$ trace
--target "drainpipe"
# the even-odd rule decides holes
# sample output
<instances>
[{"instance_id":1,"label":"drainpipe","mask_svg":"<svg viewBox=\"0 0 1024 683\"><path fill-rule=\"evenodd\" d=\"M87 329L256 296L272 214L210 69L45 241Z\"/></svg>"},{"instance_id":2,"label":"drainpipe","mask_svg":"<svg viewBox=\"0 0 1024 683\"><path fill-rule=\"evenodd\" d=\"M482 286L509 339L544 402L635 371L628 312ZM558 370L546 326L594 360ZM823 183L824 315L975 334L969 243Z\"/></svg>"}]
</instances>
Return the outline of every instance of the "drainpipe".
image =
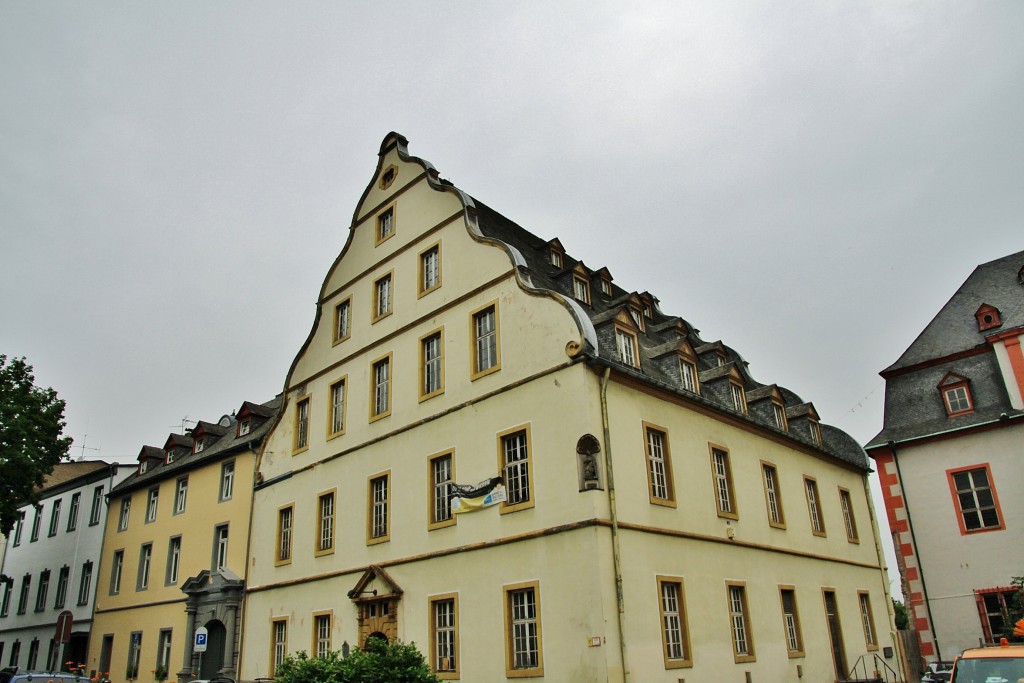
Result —
<instances>
[{"instance_id":1,"label":"drainpipe","mask_svg":"<svg viewBox=\"0 0 1024 683\"><path fill-rule=\"evenodd\" d=\"M910 513L910 506L906 488L903 484L903 479L899 464L895 442L891 440L888 444L897 471L904 503L913 551L917 559L918 576L922 587L922 595L928 619L932 629L935 651L937 660L942 660L940 647L935 626L935 622L932 616L920 553L917 546ZM911 596L905 596L909 602Z\"/></svg>"},{"instance_id":2,"label":"drainpipe","mask_svg":"<svg viewBox=\"0 0 1024 683\"><path fill-rule=\"evenodd\" d=\"M628 676L627 651L624 630L625 613L617 512L616 495L614 481L607 399L607 386L611 368L606 367L602 376L600 394L607 484L611 523L613 565L616 588L618 632L624 682Z\"/></svg>"}]
</instances>

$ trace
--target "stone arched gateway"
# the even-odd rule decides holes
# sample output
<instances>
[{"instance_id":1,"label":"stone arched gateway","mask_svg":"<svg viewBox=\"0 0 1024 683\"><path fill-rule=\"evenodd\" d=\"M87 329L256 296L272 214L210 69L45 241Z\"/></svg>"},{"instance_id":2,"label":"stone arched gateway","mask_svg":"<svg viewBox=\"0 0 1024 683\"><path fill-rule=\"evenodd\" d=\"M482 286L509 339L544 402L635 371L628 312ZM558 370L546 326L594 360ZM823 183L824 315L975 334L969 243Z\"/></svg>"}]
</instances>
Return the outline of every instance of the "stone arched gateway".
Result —
<instances>
[{"instance_id":1,"label":"stone arched gateway","mask_svg":"<svg viewBox=\"0 0 1024 683\"><path fill-rule=\"evenodd\" d=\"M187 622L182 670L177 673L178 683L185 683L196 676L192 675L201 671L205 674L236 678L240 625L239 614L244 593L244 581L227 568L214 571L206 570L185 581L181 589L187 596L186 608ZM209 639L207 652L203 654L201 667L199 654L193 650L195 630L204 625L211 634L217 634Z\"/></svg>"},{"instance_id":2,"label":"stone arched gateway","mask_svg":"<svg viewBox=\"0 0 1024 683\"><path fill-rule=\"evenodd\" d=\"M370 566L362 575L357 583L348 593L348 597L355 603L358 613L358 643L364 647L369 637L383 637L389 640L395 640L398 636L398 607L403 591L385 571L377 566Z\"/></svg>"}]
</instances>

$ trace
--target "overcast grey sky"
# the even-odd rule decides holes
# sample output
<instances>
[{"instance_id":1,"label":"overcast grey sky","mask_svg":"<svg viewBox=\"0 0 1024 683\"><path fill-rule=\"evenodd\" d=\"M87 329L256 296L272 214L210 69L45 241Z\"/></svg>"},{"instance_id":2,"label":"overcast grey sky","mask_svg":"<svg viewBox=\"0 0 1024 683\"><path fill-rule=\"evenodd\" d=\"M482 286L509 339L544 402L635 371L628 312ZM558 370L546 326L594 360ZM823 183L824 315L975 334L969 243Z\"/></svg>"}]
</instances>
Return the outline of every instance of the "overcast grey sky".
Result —
<instances>
[{"instance_id":1,"label":"overcast grey sky","mask_svg":"<svg viewBox=\"0 0 1024 683\"><path fill-rule=\"evenodd\" d=\"M308 333L321 280L344 242L353 210L375 167L378 145L390 129L408 136L412 153L428 160L458 186L544 238L556 237L591 268L607 266L620 286L657 295L663 307L744 354L755 379L788 387L815 404L824 421L844 428L864 443L880 429L884 390L877 372L895 360L977 264L1024 248L1024 2L647 2L634 8L612 2L17 2L0 1L0 353L28 356L40 383L53 386L67 402L68 432L90 457L131 460L144 444L160 445L182 418L215 420L247 400L265 401L281 390L286 369Z\"/></svg>"}]
</instances>

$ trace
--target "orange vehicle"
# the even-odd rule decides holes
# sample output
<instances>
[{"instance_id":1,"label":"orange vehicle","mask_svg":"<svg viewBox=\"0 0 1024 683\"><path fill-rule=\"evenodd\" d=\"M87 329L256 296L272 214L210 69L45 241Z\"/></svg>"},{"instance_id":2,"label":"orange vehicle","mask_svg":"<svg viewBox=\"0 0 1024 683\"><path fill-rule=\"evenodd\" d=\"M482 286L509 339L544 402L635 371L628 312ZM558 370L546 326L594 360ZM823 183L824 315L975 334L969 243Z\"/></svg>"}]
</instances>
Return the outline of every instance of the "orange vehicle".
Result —
<instances>
[{"instance_id":1,"label":"orange vehicle","mask_svg":"<svg viewBox=\"0 0 1024 683\"><path fill-rule=\"evenodd\" d=\"M951 683L1024 683L1024 645L1010 645L1006 639L1002 639L999 646L967 649L956 658L951 678Z\"/></svg>"}]
</instances>

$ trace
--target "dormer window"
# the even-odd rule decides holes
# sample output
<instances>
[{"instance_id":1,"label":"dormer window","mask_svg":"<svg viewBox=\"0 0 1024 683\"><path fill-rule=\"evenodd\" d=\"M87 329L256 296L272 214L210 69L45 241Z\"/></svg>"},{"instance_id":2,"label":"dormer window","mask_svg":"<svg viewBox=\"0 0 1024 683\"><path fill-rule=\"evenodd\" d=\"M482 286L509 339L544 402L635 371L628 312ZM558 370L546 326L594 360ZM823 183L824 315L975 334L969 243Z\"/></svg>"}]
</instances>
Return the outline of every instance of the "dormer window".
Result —
<instances>
[{"instance_id":1,"label":"dormer window","mask_svg":"<svg viewBox=\"0 0 1024 683\"><path fill-rule=\"evenodd\" d=\"M148 460L142 460L139 464L139 475L145 474L148 469Z\"/></svg>"},{"instance_id":2,"label":"dormer window","mask_svg":"<svg viewBox=\"0 0 1024 683\"><path fill-rule=\"evenodd\" d=\"M730 394L734 409L738 412L745 414L747 413L747 406L744 388L742 385L736 382L730 382Z\"/></svg>"},{"instance_id":3,"label":"dormer window","mask_svg":"<svg viewBox=\"0 0 1024 683\"><path fill-rule=\"evenodd\" d=\"M176 450L171 449L166 452L166 463L169 464L173 463L175 458L177 454Z\"/></svg>"},{"instance_id":4,"label":"dormer window","mask_svg":"<svg viewBox=\"0 0 1024 683\"><path fill-rule=\"evenodd\" d=\"M1000 313L998 309L988 304L984 304L976 311L975 316L978 326L979 331L984 331L998 327L1002 325Z\"/></svg>"},{"instance_id":5,"label":"dormer window","mask_svg":"<svg viewBox=\"0 0 1024 683\"><path fill-rule=\"evenodd\" d=\"M550 262L552 266L559 269L563 268L563 258L562 253L552 248L549 255Z\"/></svg>"},{"instance_id":6,"label":"dormer window","mask_svg":"<svg viewBox=\"0 0 1024 683\"><path fill-rule=\"evenodd\" d=\"M781 431L788 431L788 426L785 414L785 407L780 403L773 400L772 407L773 413L776 425Z\"/></svg>"},{"instance_id":7,"label":"dormer window","mask_svg":"<svg viewBox=\"0 0 1024 683\"><path fill-rule=\"evenodd\" d=\"M698 393L698 382L696 365L692 361L685 358L679 358L680 373L682 388L693 393Z\"/></svg>"},{"instance_id":8,"label":"dormer window","mask_svg":"<svg viewBox=\"0 0 1024 683\"><path fill-rule=\"evenodd\" d=\"M637 351L637 339L635 334L627 330L616 327L616 345L618 360L623 363L632 367L639 368L640 366Z\"/></svg>"},{"instance_id":9,"label":"dormer window","mask_svg":"<svg viewBox=\"0 0 1024 683\"><path fill-rule=\"evenodd\" d=\"M644 322L643 315L641 309L630 307L630 314L635 324L640 331L644 331Z\"/></svg>"},{"instance_id":10,"label":"dormer window","mask_svg":"<svg viewBox=\"0 0 1024 683\"><path fill-rule=\"evenodd\" d=\"M601 290L604 295L608 296L612 296L612 284L610 280L602 277L600 281L601 285Z\"/></svg>"},{"instance_id":11,"label":"dormer window","mask_svg":"<svg viewBox=\"0 0 1024 683\"><path fill-rule=\"evenodd\" d=\"M726 355L723 351L719 350L715 352L714 361L716 367L720 367L725 365L727 361Z\"/></svg>"},{"instance_id":12,"label":"dormer window","mask_svg":"<svg viewBox=\"0 0 1024 683\"><path fill-rule=\"evenodd\" d=\"M205 436L202 435L195 437L193 451L195 453L199 453L203 451L205 447Z\"/></svg>"},{"instance_id":13,"label":"dormer window","mask_svg":"<svg viewBox=\"0 0 1024 683\"><path fill-rule=\"evenodd\" d=\"M948 416L952 417L974 412L973 399L967 379L954 373L948 373L939 384L938 388L942 395L944 405Z\"/></svg>"},{"instance_id":14,"label":"dormer window","mask_svg":"<svg viewBox=\"0 0 1024 683\"><path fill-rule=\"evenodd\" d=\"M653 319L653 308L651 304L645 304L643 310L644 316L649 319Z\"/></svg>"},{"instance_id":15,"label":"dormer window","mask_svg":"<svg viewBox=\"0 0 1024 683\"><path fill-rule=\"evenodd\" d=\"M819 423L813 419L809 419L808 424L810 432L812 439L816 445L821 446L822 444L822 438Z\"/></svg>"},{"instance_id":16,"label":"dormer window","mask_svg":"<svg viewBox=\"0 0 1024 683\"><path fill-rule=\"evenodd\" d=\"M238 436L244 436L250 433L251 429L251 422L252 422L250 417L245 417L240 419L238 423L238 430L237 432Z\"/></svg>"},{"instance_id":17,"label":"dormer window","mask_svg":"<svg viewBox=\"0 0 1024 683\"><path fill-rule=\"evenodd\" d=\"M588 281L582 277L574 274L573 279L573 287L574 297L581 302L588 305L591 303L590 298L590 286Z\"/></svg>"}]
</instances>

